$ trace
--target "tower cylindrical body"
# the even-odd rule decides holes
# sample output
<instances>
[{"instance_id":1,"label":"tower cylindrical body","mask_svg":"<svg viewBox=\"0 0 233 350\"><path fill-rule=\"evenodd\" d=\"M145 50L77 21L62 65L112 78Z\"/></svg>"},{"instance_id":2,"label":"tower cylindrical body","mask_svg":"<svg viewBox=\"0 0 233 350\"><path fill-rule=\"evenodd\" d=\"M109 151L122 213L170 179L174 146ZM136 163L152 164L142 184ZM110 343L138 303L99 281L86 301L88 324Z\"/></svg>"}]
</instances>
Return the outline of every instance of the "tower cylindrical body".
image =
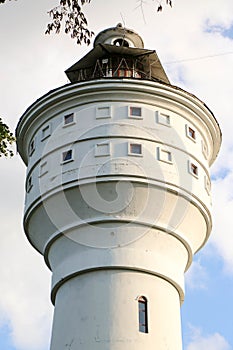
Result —
<instances>
[{"instance_id":1,"label":"tower cylindrical body","mask_svg":"<svg viewBox=\"0 0 233 350\"><path fill-rule=\"evenodd\" d=\"M52 273L52 300L55 306L51 350L77 349L82 350L135 350L145 348L181 350L180 304L184 298L184 273L191 263L193 254L206 242L211 230L211 205L209 168L218 153L221 136L217 122L207 107L193 95L172 86L156 82L121 78L123 79L102 79L67 85L51 92L35 102L24 114L17 128L19 152L27 166L26 195L24 222L25 231L32 245L43 254Z\"/></svg>"}]
</instances>

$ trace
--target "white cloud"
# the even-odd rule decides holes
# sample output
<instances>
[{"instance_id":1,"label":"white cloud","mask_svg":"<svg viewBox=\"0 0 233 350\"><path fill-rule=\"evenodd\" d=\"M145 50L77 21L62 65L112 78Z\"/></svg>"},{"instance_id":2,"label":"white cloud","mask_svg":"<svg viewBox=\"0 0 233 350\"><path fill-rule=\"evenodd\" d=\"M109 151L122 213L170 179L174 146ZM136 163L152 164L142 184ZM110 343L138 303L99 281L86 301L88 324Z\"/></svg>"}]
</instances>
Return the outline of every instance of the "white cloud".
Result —
<instances>
[{"instance_id":1,"label":"white cloud","mask_svg":"<svg viewBox=\"0 0 233 350\"><path fill-rule=\"evenodd\" d=\"M233 173L231 170L224 178L220 178L213 182L213 192L215 200L214 201L213 211L214 223L214 228L212 236L212 242L216 247L218 252L222 258L225 264L225 268L229 273L233 274L233 251L232 224L233 202L233 193L232 189L233 177Z\"/></svg>"},{"instance_id":2,"label":"white cloud","mask_svg":"<svg viewBox=\"0 0 233 350\"><path fill-rule=\"evenodd\" d=\"M201 265L201 261L199 260L196 261L193 261L192 265L186 273L185 276L185 280L187 288L192 289L207 289L208 277L205 267Z\"/></svg>"},{"instance_id":3,"label":"white cloud","mask_svg":"<svg viewBox=\"0 0 233 350\"><path fill-rule=\"evenodd\" d=\"M12 342L18 350L40 350L47 349L50 337L52 309L53 309L49 299L50 278L50 274L43 261L43 258L31 248L22 231L23 189L24 191L24 169L18 157L12 159L0 159L2 167L1 172L0 190L1 196L1 212L0 276L1 280L0 287L0 328L7 324L9 329Z\"/></svg>"},{"instance_id":4,"label":"white cloud","mask_svg":"<svg viewBox=\"0 0 233 350\"><path fill-rule=\"evenodd\" d=\"M190 329L192 333L192 337L191 335L192 340L191 341L186 348L186 350L204 350L208 349L215 350L230 350L232 349L225 338L221 335L218 333L216 333L208 335L203 335L201 330L198 328L191 326L190 325Z\"/></svg>"}]
</instances>

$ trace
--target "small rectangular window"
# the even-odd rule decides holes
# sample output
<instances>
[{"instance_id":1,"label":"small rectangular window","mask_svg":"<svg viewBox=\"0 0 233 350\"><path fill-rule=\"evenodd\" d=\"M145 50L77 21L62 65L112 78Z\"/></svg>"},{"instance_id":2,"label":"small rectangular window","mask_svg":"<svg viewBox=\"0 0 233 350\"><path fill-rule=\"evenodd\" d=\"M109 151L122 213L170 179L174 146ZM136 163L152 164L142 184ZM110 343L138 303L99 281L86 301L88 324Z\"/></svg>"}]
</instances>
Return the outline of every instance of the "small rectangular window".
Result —
<instances>
[{"instance_id":1,"label":"small rectangular window","mask_svg":"<svg viewBox=\"0 0 233 350\"><path fill-rule=\"evenodd\" d=\"M194 141L196 141L196 132L193 128L188 125L186 125L186 133L187 137L188 137Z\"/></svg>"},{"instance_id":2,"label":"small rectangular window","mask_svg":"<svg viewBox=\"0 0 233 350\"><path fill-rule=\"evenodd\" d=\"M32 180L32 176L29 176L26 183L26 192L29 193L33 185Z\"/></svg>"},{"instance_id":3,"label":"small rectangular window","mask_svg":"<svg viewBox=\"0 0 233 350\"><path fill-rule=\"evenodd\" d=\"M158 160L168 163L172 164L172 155L171 151L165 149L160 147L158 147L157 150Z\"/></svg>"},{"instance_id":4,"label":"small rectangular window","mask_svg":"<svg viewBox=\"0 0 233 350\"><path fill-rule=\"evenodd\" d=\"M47 172L48 174L48 165L46 160L45 162L43 162L40 166L40 171L39 175L40 177L46 174Z\"/></svg>"},{"instance_id":5,"label":"small rectangular window","mask_svg":"<svg viewBox=\"0 0 233 350\"><path fill-rule=\"evenodd\" d=\"M196 177L198 177L198 166L192 162L189 162L189 172Z\"/></svg>"},{"instance_id":6,"label":"small rectangular window","mask_svg":"<svg viewBox=\"0 0 233 350\"><path fill-rule=\"evenodd\" d=\"M74 113L71 113L64 116L64 126L72 124L74 124Z\"/></svg>"},{"instance_id":7,"label":"small rectangular window","mask_svg":"<svg viewBox=\"0 0 233 350\"><path fill-rule=\"evenodd\" d=\"M210 195L211 189L211 182L208 176L205 176L204 178L205 184L205 188L208 194L209 195Z\"/></svg>"},{"instance_id":8,"label":"small rectangular window","mask_svg":"<svg viewBox=\"0 0 233 350\"><path fill-rule=\"evenodd\" d=\"M73 154L72 150L69 150L62 153L62 161L63 163L68 162L73 160L73 156L72 152Z\"/></svg>"},{"instance_id":9,"label":"small rectangular window","mask_svg":"<svg viewBox=\"0 0 233 350\"><path fill-rule=\"evenodd\" d=\"M208 157L208 148L206 143L204 143L206 142L202 140L202 152L205 158L207 159Z\"/></svg>"},{"instance_id":10,"label":"small rectangular window","mask_svg":"<svg viewBox=\"0 0 233 350\"><path fill-rule=\"evenodd\" d=\"M105 156L109 156L110 154L110 146L109 142L105 142L105 143L96 144L95 147L95 155L96 157Z\"/></svg>"},{"instance_id":11,"label":"small rectangular window","mask_svg":"<svg viewBox=\"0 0 233 350\"><path fill-rule=\"evenodd\" d=\"M111 118L111 107L109 106L101 106L96 108L96 119L107 118Z\"/></svg>"},{"instance_id":12,"label":"small rectangular window","mask_svg":"<svg viewBox=\"0 0 233 350\"><path fill-rule=\"evenodd\" d=\"M140 107L132 106L130 107L129 108L129 117L138 119L142 119L142 108Z\"/></svg>"},{"instance_id":13,"label":"small rectangular window","mask_svg":"<svg viewBox=\"0 0 233 350\"><path fill-rule=\"evenodd\" d=\"M41 136L41 139L42 141L51 135L51 127L49 123L48 125L46 125L43 129L42 127L41 134L42 132Z\"/></svg>"},{"instance_id":14,"label":"small rectangular window","mask_svg":"<svg viewBox=\"0 0 233 350\"><path fill-rule=\"evenodd\" d=\"M131 155L142 155L142 145L137 143L131 143L129 144L128 153Z\"/></svg>"},{"instance_id":15,"label":"small rectangular window","mask_svg":"<svg viewBox=\"0 0 233 350\"><path fill-rule=\"evenodd\" d=\"M29 153L28 151L29 155L30 156L31 156L35 150L35 139L32 139L29 145Z\"/></svg>"},{"instance_id":16,"label":"small rectangular window","mask_svg":"<svg viewBox=\"0 0 233 350\"><path fill-rule=\"evenodd\" d=\"M156 112L156 117L157 123L167 126L170 126L171 125L170 116L170 115L162 113L159 111Z\"/></svg>"}]
</instances>

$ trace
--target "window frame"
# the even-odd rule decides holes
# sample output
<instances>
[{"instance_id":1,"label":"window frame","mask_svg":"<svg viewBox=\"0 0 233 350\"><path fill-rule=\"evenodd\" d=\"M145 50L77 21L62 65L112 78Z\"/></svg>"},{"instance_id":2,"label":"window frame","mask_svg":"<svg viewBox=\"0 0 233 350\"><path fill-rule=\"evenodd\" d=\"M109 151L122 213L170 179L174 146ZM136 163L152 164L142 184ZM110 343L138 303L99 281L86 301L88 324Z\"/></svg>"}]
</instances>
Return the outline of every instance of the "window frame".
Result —
<instances>
[{"instance_id":1,"label":"window frame","mask_svg":"<svg viewBox=\"0 0 233 350\"><path fill-rule=\"evenodd\" d=\"M139 120L143 119L143 111L141 106L136 106L130 105L132 106L128 106L128 117L132 119L139 119ZM136 110L140 110L140 115L134 114L131 112L135 109Z\"/></svg>"},{"instance_id":2,"label":"window frame","mask_svg":"<svg viewBox=\"0 0 233 350\"><path fill-rule=\"evenodd\" d=\"M206 175L204 177L204 184L207 194L210 195L211 193L211 182L210 178Z\"/></svg>"},{"instance_id":3,"label":"window frame","mask_svg":"<svg viewBox=\"0 0 233 350\"><path fill-rule=\"evenodd\" d=\"M191 125L186 124L186 136L191 140L194 142L196 142L197 138L197 133L194 127L190 126Z\"/></svg>"},{"instance_id":4,"label":"window frame","mask_svg":"<svg viewBox=\"0 0 233 350\"><path fill-rule=\"evenodd\" d=\"M172 153L171 151L166 149L162 147L157 147L157 159L160 161L165 162L163 163L173 164L173 160ZM164 153L168 154L168 158L169 158L169 154L170 155L170 159L165 159L166 158L161 155L166 154Z\"/></svg>"},{"instance_id":5,"label":"window frame","mask_svg":"<svg viewBox=\"0 0 233 350\"><path fill-rule=\"evenodd\" d=\"M73 149L69 149L67 150L62 152L62 159L61 164L65 164L70 162L74 160L74 154ZM70 152L70 158L66 159L65 159L66 157L64 157L65 153L67 157L67 154L69 154Z\"/></svg>"},{"instance_id":6,"label":"window frame","mask_svg":"<svg viewBox=\"0 0 233 350\"><path fill-rule=\"evenodd\" d=\"M128 145L128 155L132 156L136 156L141 157L143 156L143 145L140 143L133 142L129 142ZM132 152L132 146L140 146L140 153Z\"/></svg>"},{"instance_id":7,"label":"window frame","mask_svg":"<svg viewBox=\"0 0 233 350\"><path fill-rule=\"evenodd\" d=\"M189 173L195 177L198 178L199 176L199 169L198 165L194 162L193 161L189 161L188 164Z\"/></svg>"},{"instance_id":8,"label":"window frame","mask_svg":"<svg viewBox=\"0 0 233 350\"><path fill-rule=\"evenodd\" d=\"M142 295L139 297L138 298L138 328L139 332L144 333L148 333L148 301L146 297ZM143 318L144 322L142 324L142 320Z\"/></svg>"},{"instance_id":9,"label":"window frame","mask_svg":"<svg viewBox=\"0 0 233 350\"><path fill-rule=\"evenodd\" d=\"M35 146L36 139L34 138L32 138L29 144L28 150L28 154L30 158L34 152L36 147Z\"/></svg>"},{"instance_id":10,"label":"window frame","mask_svg":"<svg viewBox=\"0 0 233 350\"><path fill-rule=\"evenodd\" d=\"M31 175L27 177L26 184L26 191L28 194L31 190L33 186L33 182L32 179L33 181L32 175Z\"/></svg>"},{"instance_id":11,"label":"window frame","mask_svg":"<svg viewBox=\"0 0 233 350\"><path fill-rule=\"evenodd\" d=\"M111 149L110 142L107 141L105 142L95 144L95 157L101 157L110 156L111 152ZM106 153L102 153L99 151L98 152L98 147L100 147L99 149L102 147L100 146L108 146L108 149Z\"/></svg>"},{"instance_id":12,"label":"window frame","mask_svg":"<svg viewBox=\"0 0 233 350\"><path fill-rule=\"evenodd\" d=\"M76 123L75 119L75 115L72 111L71 113L65 114L63 117L63 127L67 127L71 125L74 125ZM67 118L71 117L72 115L72 121L68 122L66 122L66 118Z\"/></svg>"},{"instance_id":13,"label":"window frame","mask_svg":"<svg viewBox=\"0 0 233 350\"><path fill-rule=\"evenodd\" d=\"M168 127L171 127L171 119L170 115L159 111L156 111L156 119L157 123ZM164 117L166 117L168 121L169 122L165 122L164 120Z\"/></svg>"},{"instance_id":14,"label":"window frame","mask_svg":"<svg viewBox=\"0 0 233 350\"><path fill-rule=\"evenodd\" d=\"M47 161L43 161L42 163L41 161L39 173L39 177L41 177L48 173L48 163ZM47 168L44 168L45 167Z\"/></svg>"},{"instance_id":15,"label":"window frame","mask_svg":"<svg viewBox=\"0 0 233 350\"><path fill-rule=\"evenodd\" d=\"M201 143L202 143L202 154L204 155L205 159L208 159L209 153L208 147L205 141L203 139Z\"/></svg>"},{"instance_id":16,"label":"window frame","mask_svg":"<svg viewBox=\"0 0 233 350\"><path fill-rule=\"evenodd\" d=\"M46 124L41 130L41 141L43 141L48 138L51 134L51 124ZM48 130L48 133L45 133L46 130Z\"/></svg>"},{"instance_id":17,"label":"window frame","mask_svg":"<svg viewBox=\"0 0 233 350\"><path fill-rule=\"evenodd\" d=\"M96 119L107 119L112 117L112 106L110 105L103 106L105 105L101 106L97 106L96 109ZM102 110L106 109L107 110L108 108L109 112L110 113L105 114L107 115L98 114L98 110L99 112L102 108Z\"/></svg>"}]
</instances>

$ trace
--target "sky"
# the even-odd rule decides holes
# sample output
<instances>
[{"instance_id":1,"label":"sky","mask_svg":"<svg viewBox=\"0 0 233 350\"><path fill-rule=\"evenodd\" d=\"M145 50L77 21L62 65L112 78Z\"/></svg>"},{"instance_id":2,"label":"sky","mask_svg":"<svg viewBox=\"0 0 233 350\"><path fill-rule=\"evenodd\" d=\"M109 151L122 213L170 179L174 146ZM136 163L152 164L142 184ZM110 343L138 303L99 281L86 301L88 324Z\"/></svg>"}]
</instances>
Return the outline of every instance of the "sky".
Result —
<instances>
[{"instance_id":1,"label":"sky","mask_svg":"<svg viewBox=\"0 0 233 350\"><path fill-rule=\"evenodd\" d=\"M181 308L184 350L233 350L233 231L231 218L233 213L233 140L232 136L233 124L232 112L233 108L233 0L173 0L174 8L164 7L163 12L157 13L156 8L159 2L155 0L144 0L142 10L138 0L92 0L90 5L85 6L91 29L96 33L121 22L141 35L145 44L145 48L155 49L171 82L176 85L194 94L207 104L214 114L220 124L223 136L222 147L218 158L211 169L213 206L213 228L211 236L207 244L194 258L193 264L186 274L186 291L185 300ZM50 300L50 283L51 275L41 256L31 247L24 234L22 224L24 196L25 167L18 154L13 159L0 159L0 218L1 222L0 231L0 350L49 350L53 310ZM44 32L49 19L47 11L59 2L48 0L33 1L29 0L12 0L0 6L0 115L13 131L21 115L31 103L47 92L68 82L64 72L93 47L79 46L65 34L45 36Z\"/></svg>"}]
</instances>

